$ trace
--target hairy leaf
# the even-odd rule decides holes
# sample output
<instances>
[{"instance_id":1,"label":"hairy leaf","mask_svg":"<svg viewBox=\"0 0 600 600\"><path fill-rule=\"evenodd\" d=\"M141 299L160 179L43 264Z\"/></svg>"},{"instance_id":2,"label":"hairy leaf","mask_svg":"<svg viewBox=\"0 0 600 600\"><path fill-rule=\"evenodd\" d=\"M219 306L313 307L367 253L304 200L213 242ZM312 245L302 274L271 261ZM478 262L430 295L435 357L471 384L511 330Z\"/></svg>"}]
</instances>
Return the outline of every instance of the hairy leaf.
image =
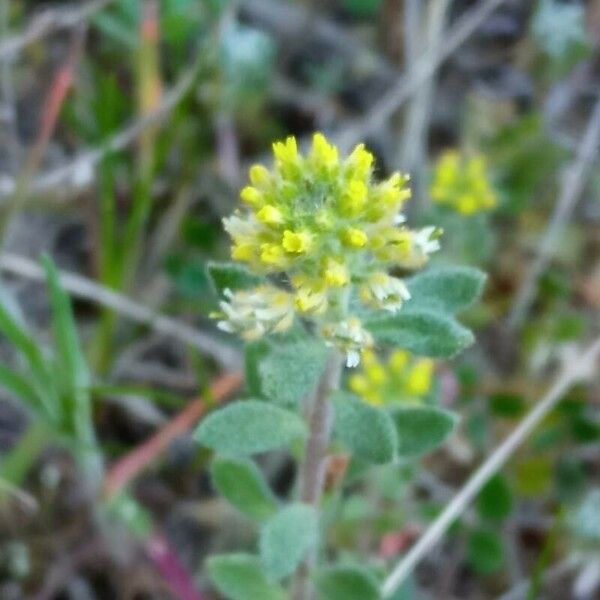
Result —
<instances>
[{"instance_id":1,"label":"hairy leaf","mask_svg":"<svg viewBox=\"0 0 600 600\"><path fill-rule=\"evenodd\" d=\"M397 434L392 420L388 413L381 409L367 404L354 395L346 392L339 392L332 398L335 408L335 435L358 459L377 464L384 464L392 461L396 454L398 446Z\"/></svg>"},{"instance_id":2,"label":"hairy leaf","mask_svg":"<svg viewBox=\"0 0 600 600\"><path fill-rule=\"evenodd\" d=\"M312 547L317 543L318 535L318 519L315 509L309 505L297 503L285 507L269 521L264 525L260 539L260 553L264 571L271 580L279 580L293 573L308 551Z\"/></svg>"},{"instance_id":3,"label":"hairy leaf","mask_svg":"<svg viewBox=\"0 0 600 600\"><path fill-rule=\"evenodd\" d=\"M449 358L468 346L474 341L473 334L459 323L452 317L443 313L427 310L408 309L394 316L372 317L365 324L378 342L403 348L415 354L439 358Z\"/></svg>"},{"instance_id":4,"label":"hairy leaf","mask_svg":"<svg viewBox=\"0 0 600 600\"><path fill-rule=\"evenodd\" d=\"M254 462L246 458L217 457L213 462L211 471L213 484L218 491L235 507L250 518L259 521L265 520L274 514L277 509L277 502L261 472Z\"/></svg>"},{"instance_id":5,"label":"hairy leaf","mask_svg":"<svg viewBox=\"0 0 600 600\"><path fill-rule=\"evenodd\" d=\"M282 587L277 584L268 581L262 570L259 558L248 554L213 555L208 561L208 571L211 579L219 591L231 600L287 600L287 595Z\"/></svg>"},{"instance_id":6,"label":"hairy leaf","mask_svg":"<svg viewBox=\"0 0 600 600\"><path fill-rule=\"evenodd\" d=\"M441 444L454 428L457 418L455 414L438 408L422 406L424 407L405 407L394 409L392 416L397 429L399 446L399 454L403 456L416 456L432 450Z\"/></svg>"},{"instance_id":7,"label":"hairy leaf","mask_svg":"<svg viewBox=\"0 0 600 600\"><path fill-rule=\"evenodd\" d=\"M324 369L327 357L327 349L318 339L306 337L305 338L288 340L281 342L262 340L248 345L246 352L246 370L249 389L252 394L261 396L280 404L291 406L297 405L302 399L314 389L320 376Z\"/></svg>"},{"instance_id":8,"label":"hairy leaf","mask_svg":"<svg viewBox=\"0 0 600 600\"><path fill-rule=\"evenodd\" d=\"M304 436L306 432L304 422L294 413L263 401L253 400L246 400L233 403L209 415L196 430L195 437L199 443L223 454L236 455L249 455L287 446L293 441Z\"/></svg>"},{"instance_id":9,"label":"hairy leaf","mask_svg":"<svg viewBox=\"0 0 600 600\"><path fill-rule=\"evenodd\" d=\"M406 282L411 294L411 299L406 308L425 309L430 309L451 314L455 314L471 306L480 296L483 290L486 279L486 274L475 268L459 266L433 267L418 274Z\"/></svg>"},{"instance_id":10,"label":"hairy leaf","mask_svg":"<svg viewBox=\"0 0 600 600\"><path fill-rule=\"evenodd\" d=\"M357 567L343 566L339 566L322 570L317 574L316 581L316 585L319 592L319 600L380 600L380 595L377 583L371 573L365 569Z\"/></svg>"}]
</instances>

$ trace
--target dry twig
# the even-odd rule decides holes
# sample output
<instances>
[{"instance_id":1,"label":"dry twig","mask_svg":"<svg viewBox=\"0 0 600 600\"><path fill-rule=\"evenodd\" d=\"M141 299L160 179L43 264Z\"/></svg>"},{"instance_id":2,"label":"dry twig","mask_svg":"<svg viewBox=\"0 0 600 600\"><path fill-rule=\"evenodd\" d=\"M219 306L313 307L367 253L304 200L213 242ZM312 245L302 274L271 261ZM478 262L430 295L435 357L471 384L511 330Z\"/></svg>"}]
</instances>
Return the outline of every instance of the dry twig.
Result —
<instances>
[{"instance_id":1,"label":"dry twig","mask_svg":"<svg viewBox=\"0 0 600 600\"><path fill-rule=\"evenodd\" d=\"M12 59L26 46L39 40L53 32L63 29L67 29L77 26L86 21L96 13L102 10L115 0L95 0L86 4L77 3L59 8L48 9L35 17L27 24L22 32L7 38L0 42L0 60Z\"/></svg>"},{"instance_id":2,"label":"dry twig","mask_svg":"<svg viewBox=\"0 0 600 600\"><path fill-rule=\"evenodd\" d=\"M228 370L238 368L240 360L238 352L234 349L218 342L212 335L199 331L188 325L159 313L139 303L124 295L102 286L87 278L74 274L62 272L60 276L61 283L68 292L76 296L103 305L136 322L143 324L160 333L177 339L196 348L213 359L224 368ZM0 270L31 279L42 281L46 279L43 269L34 261L22 256L5 253L0 255Z\"/></svg>"},{"instance_id":3,"label":"dry twig","mask_svg":"<svg viewBox=\"0 0 600 600\"><path fill-rule=\"evenodd\" d=\"M551 219L538 247L535 258L516 295L511 312L508 319L508 324L511 329L518 328L525 316L534 298L538 280L548 264L554 253L561 235L571 216L577 202L585 186L589 173L599 149L600 141L600 100L598 100L589 119L574 162L563 178L559 197L555 206Z\"/></svg>"},{"instance_id":4,"label":"dry twig","mask_svg":"<svg viewBox=\"0 0 600 600\"><path fill-rule=\"evenodd\" d=\"M430 48L415 65L409 74L401 77L383 97L378 102L374 104L366 115L334 136L337 143L346 150L355 144L365 139L372 133L383 126L409 98L413 96L420 88L436 71L441 64L452 54L474 33L490 14L500 6L505 0L483 0L461 18L447 34L443 45Z\"/></svg>"}]
</instances>

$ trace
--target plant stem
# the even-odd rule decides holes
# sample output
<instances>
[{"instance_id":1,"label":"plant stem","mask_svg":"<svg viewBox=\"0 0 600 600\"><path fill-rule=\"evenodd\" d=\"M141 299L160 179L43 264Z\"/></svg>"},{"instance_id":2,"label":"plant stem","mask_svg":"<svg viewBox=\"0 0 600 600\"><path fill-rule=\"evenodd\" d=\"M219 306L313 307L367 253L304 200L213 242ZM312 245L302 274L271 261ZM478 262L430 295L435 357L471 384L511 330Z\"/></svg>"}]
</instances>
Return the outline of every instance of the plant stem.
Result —
<instances>
[{"instance_id":1,"label":"plant stem","mask_svg":"<svg viewBox=\"0 0 600 600\"><path fill-rule=\"evenodd\" d=\"M329 398L332 391L338 389L343 363L343 358L338 351L333 351L328 358L327 364L314 393L307 403L307 417L309 432L304 458L300 468L299 477L299 495L302 502L313 505L318 511L323 491L327 462L327 452L330 440L333 417L333 413ZM294 579L292 596L293 600L311 600L314 596L314 592L310 577L310 573L316 562L318 549L314 548L309 554L299 568Z\"/></svg>"}]
</instances>

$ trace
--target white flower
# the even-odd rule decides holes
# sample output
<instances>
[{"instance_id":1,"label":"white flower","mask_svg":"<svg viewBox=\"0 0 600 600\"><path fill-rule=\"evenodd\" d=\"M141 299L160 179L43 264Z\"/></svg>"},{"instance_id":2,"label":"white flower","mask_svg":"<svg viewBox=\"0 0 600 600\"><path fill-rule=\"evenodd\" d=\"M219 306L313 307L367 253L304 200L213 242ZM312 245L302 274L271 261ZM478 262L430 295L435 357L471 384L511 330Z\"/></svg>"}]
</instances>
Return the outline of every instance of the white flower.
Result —
<instances>
[{"instance_id":1,"label":"white flower","mask_svg":"<svg viewBox=\"0 0 600 600\"><path fill-rule=\"evenodd\" d=\"M370 333L362 327L361 321L354 316L336 323L329 323L324 325L322 331L328 345L336 347L346 353L346 365L350 368L356 367L360 362L361 351L373 345L373 339Z\"/></svg>"},{"instance_id":2,"label":"white flower","mask_svg":"<svg viewBox=\"0 0 600 600\"><path fill-rule=\"evenodd\" d=\"M227 318L218 322L217 326L223 331L240 334L245 340L254 340L268 333L285 331L291 327L294 317L293 299L291 295L284 291L277 288L264 285L251 290L232 292L226 288L224 295L229 300L220 302L221 315Z\"/></svg>"},{"instance_id":3,"label":"white flower","mask_svg":"<svg viewBox=\"0 0 600 600\"><path fill-rule=\"evenodd\" d=\"M428 255L439 250L441 246L437 238L432 239L432 235L436 232L436 228L433 226L429 226L416 231L413 237L413 241L415 248L420 250L424 255Z\"/></svg>"},{"instance_id":4,"label":"white flower","mask_svg":"<svg viewBox=\"0 0 600 600\"><path fill-rule=\"evenodd\" d=\"M392 313L397 312L402 307L403 303L411 298L410 293L405 283L400 279L391 276L384 272L376 272L369 276L368 281L360 288L360 295L363 302L376 308L386 310Z\"/></svg>"}]
</instances>

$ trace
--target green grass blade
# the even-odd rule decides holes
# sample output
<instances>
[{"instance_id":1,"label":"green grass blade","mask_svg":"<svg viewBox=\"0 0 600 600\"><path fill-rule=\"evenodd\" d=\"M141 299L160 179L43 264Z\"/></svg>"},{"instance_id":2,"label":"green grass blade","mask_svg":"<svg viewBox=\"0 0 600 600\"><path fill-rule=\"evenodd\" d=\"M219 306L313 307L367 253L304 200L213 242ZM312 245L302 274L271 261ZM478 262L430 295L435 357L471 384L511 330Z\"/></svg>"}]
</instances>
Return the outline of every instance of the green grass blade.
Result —
<instances>
[{"instance_id":1,"label":"green grass blade","mask_svg":"<svg viewBox=\"0 0 600 600\"><path fill-rule=\"evenodd\" d=\"M52 310L52 324L56 347L56 363L62 398L63 422L69 431L63 433L70 433L85 443L90 443L93 439L91 420L91 412L89 391L90 383L90 378L87 364L80 346L78 334L72 310L70 299L60 284L58 272L55 265L49 257L43 257L43 264L46 271Z\"/></svg>"}]
</instances>

